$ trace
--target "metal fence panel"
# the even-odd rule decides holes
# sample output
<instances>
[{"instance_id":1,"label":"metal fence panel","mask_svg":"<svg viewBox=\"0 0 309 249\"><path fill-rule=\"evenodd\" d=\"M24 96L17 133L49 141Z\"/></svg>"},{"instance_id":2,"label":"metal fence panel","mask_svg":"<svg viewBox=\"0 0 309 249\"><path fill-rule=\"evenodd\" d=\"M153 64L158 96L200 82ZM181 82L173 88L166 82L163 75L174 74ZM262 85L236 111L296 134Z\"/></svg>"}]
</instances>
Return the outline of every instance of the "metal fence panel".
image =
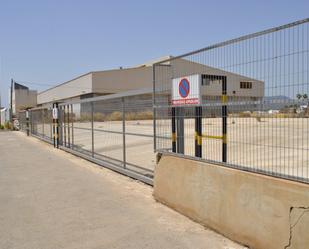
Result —
<instances>
[{"instance_id":1,"label":"metal fence panel","mask_svg":"<svg viewBox=\"0 0 309 249\"><path fill-rule=\"evenodd\" d=\"M309 110L308 106L309 82L309 19L301 21L217 44L206 48L154 64L154 106L156 117L156 131L155 138L157 151L218 163L227 166L274 176L297 180L309 183L309 143ZM196 112L196 106L179 107L174 105L172 101L172 79L183 78L197 74L201 76L201 91L202 99L200 107L200 112ZM200 121L201 134L197 128ZM226 89L224 90L224 78L226 82Z\"/></svg>"},{"instance_id":2,"label":"metal fence panel","mask_svg":"<svg viewBox=\"0 0 309 249\"><path fill-rule=\"evenodd\" d=\"M141 94L137 95L131 94L105 98L91 98L72 103L64 103L59 105L60 113L60 142L61 146L68 148L79 153L97 162L102 162L134 174L133 177L144 180L148 183L152 183L153 174L155 163L155 154L153 148L153 122L152 95L148 90L148 94Z\"/></svg>"},{"instance_id":3,"label":"metal fence panel","mask_svg":"<svg viewBox=\"0 0 309 249\"><path fill-rule=\"evenodd\" d=\"M26 111L22 111L20 112L19 113L19 122L20 130L26 133L27 131L27 122L26 115Z\"/></svg>"},{"instance_id":4,"label":"metal fence panel","mask_svg":"<svg viewBox=\"0 0 309 249\"><path fill-rule=\"evenodd\" d=\"M309 143L309 110L308 106L309 82L309 18L301 21L227 41L157 63L153 67L154 84L153 99L148 89L85 99L59 105L59 123L53 123L51 108L37 108L30 110L30 129L32 134L52 143L55 133L53 129L59 126L59 143L61 147L100 164L107 164L115 170L121 169L126 174L151 183L155 162L155 151L211 162L230 167L309 183ZM172 83L173 79L197 75L201 78L201 105L175 106L172 102ZM20 120L21 131L26 129L25 116L21 113Z\"/></svg>"},{"instance_id":5,"label":"metal fence panel","mask_svg":"<svg viewBox=\"0 0 309 249\"><path fill-rule=\"evenodd\" d=\"M85 158L129 176L143 181L149 184L152 184L153 173L155 165L155 154L153 148L153 120L152 97L151 90L141 90L139 91L85 99L68 103L63 103L58 105L58 120L53 120L52 108L37 108L29 110L30 114L30 126L31 134L46 141L57 144L57 137L59 136L59 148L63 149ZM21 129L24 130L26 126L26 119L21 111L20 116ZM59 127L59 134L56 134L56 127Z\"/></svg>"},{"instance_id":6,"label":"metal fence panel","mask_svg":"<svg viewBox=\"0 0 309 249\"><path fill-rule=\"evenodd\" d=\"M52 126L52 112L51 108L37 108L29 110L29 127L31 134L40 138L47 141L52 142L53 137ZM26 131L27 123L26 116L25 118L26 112L22 112L20 114L22 113L22 119L20 116L19 120L20 125L22 128L22 130Z\"/></svg>"}]
</instances>

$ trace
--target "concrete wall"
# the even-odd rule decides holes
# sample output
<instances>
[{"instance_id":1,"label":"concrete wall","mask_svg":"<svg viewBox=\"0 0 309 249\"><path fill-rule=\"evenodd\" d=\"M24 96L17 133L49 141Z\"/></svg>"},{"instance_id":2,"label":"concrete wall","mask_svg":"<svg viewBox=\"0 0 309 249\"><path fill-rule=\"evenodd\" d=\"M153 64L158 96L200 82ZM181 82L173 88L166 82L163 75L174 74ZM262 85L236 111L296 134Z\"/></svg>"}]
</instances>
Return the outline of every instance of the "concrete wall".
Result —
<instances>
[{"instance_id":1,"label":"concrete wall","mask_svg":"<svg viewBox=\"0 0 309 249\"><path fill-rule=\"evenodd\" d=\"M37 91L26 89L14 89L12 99L12 105L13 115L16 115L20 110L24 110L25 108L34 107L37 105Z\"/></svg>"},{"instance_id":2,"label":"concrete wall","mask_svg":"<svg viewBox=\"0 0 309 249\"><path fill-rule=\"evenodd\" d=\"M155 170L154 189L154 197L159 201L169 206L187 216L219 232L227 237L253 248L263 249L296 248L302 249L309 248L309 185L251 173L240 171L233 169L192 160L169 156L163 156Z\"/></svg>"}]
</instances>

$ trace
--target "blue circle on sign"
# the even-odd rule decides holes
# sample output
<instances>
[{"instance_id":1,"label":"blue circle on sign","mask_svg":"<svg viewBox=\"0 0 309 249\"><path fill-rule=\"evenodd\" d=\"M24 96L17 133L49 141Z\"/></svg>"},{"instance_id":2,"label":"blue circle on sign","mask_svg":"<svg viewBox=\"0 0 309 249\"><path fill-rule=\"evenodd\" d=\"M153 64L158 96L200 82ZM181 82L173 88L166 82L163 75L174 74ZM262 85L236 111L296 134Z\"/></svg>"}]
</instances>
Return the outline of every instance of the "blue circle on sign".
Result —
<instances>
[{"instance_id":1,"label":"blue circle on sign","mask_svg":"<svg viewBox=\"0 0 309 249\"><path fill-rule=\"evenodd\" d=\"M189 81L185 78L181 80L179 84L179 93L181 97L185 98L189 95L190 89L190 85Z\"/></svg>"}]
</instances>

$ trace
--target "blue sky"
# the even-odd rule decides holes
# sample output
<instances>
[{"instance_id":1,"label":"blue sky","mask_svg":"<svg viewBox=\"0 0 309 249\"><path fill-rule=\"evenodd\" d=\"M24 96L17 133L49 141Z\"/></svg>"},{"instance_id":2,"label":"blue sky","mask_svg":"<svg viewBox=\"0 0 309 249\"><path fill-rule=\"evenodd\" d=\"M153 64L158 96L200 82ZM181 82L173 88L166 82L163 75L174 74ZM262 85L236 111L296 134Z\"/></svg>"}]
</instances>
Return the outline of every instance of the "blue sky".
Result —
<instances>
[{"instance_id":1,"label":"blue sky","mask_svg":"<svg viewBox=\"0 0 309 249\"><path fill-rule=\"evenodd\" d=\"M84 73L95 70L102 70L135 65L166 55L177 55L222 41L308 17L309 1L303 0L296 1L286 0L277 1L223 0L212 1L192 0L164 0L149 1L133 0L129 1L79 0L26 0L0 0L0 89L4 105L8 105L8 92L11 78L23 83L34 89L42 90L70 79Z\"/></svg>"}]
</instances>

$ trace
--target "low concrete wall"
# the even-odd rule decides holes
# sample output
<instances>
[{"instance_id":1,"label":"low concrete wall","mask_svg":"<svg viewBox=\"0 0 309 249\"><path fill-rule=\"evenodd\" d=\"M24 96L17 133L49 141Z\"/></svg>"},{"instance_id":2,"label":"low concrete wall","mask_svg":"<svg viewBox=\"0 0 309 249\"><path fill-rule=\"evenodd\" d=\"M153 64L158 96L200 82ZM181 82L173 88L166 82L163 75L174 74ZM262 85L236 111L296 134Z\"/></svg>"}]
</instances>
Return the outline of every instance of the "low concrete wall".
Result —
<instances>
[{"instance_id":1,"label":"low concrete wall","mask_svg":"<svg viewBox=\"0 0 309 249\"><path fill-rule=\"evenodd\" d=\"M164 155L155 169L154 190L154 198L196 221L209 227L232 239L252 248L270 249L275 248L298 248L302 249L309 248L309 185L294 182L242 171L202 162Z\"/></svg>"}]
</instances>

